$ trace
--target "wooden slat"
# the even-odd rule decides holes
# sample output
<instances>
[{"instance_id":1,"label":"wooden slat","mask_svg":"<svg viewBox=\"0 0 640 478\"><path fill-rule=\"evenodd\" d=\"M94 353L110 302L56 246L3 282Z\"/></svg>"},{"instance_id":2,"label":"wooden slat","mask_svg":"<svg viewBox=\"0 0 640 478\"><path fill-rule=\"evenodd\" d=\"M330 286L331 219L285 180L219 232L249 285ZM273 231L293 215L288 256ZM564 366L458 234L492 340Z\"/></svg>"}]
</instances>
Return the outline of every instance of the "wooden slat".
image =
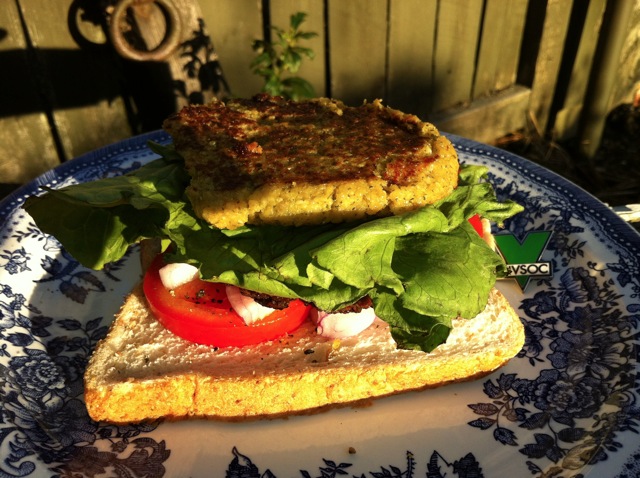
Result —
<instances>
[{"instance_id":1,"label":"wooden slat","mask_svg":"<svg viewBox=\"0 0 640 478\"><path fill-rule=\"evenodd\" d=\"M530 109L532 114L535 119L537 128L543 133L546 129L549 120L549 116L562 58L563 47L566 37L573 1L565 0L549 0L543 26L543 33L540 42L538 55L535 67L535 73L533 78Z\"/></svg>"},{"instance_id":2,"label":"wooden slat","mask_svg":"<svg viewBox=\"0 0 640 478\"><path fill-rule=\"evenodd\" d=\"M631 103L637 100L636 95L640 95L640 48L638 48L638 44L640 32L640 2L636 1L633 6L633 10L630 16L630 27L627 31L627 36L622 48L618 73L618 77L613 89L611 97L611 107L613 108L622 103Z\"/></svg>"},{"instance_id":3,"label":"wooden slat","mask_svg":"<svg viewBox=\"0 0 640 478\"><path fill-rule=\"evenodd\" d=\"M437 0L391 0L390 4L388 62L387 102L390 106L421 117L425 117L431 109L433 81L433 58L437 5Z\"/></svg>"},{"instance_id":4,"label":"wooden slat","mask_svg":"<svg viewBox=\"0 0 640 478\"><path fill-rule=\"evenodd\" d=\"M325 42L324 21L324 9L322 0L271 0L271 24L282 29L288 29L291 15L298 12L305 12L307 16L300 29L307 32L315 32L318 36L301 42L300 46L312 49L315 56L312 60L305 58L297 74L300 77L310 82L314 88L317 96L326 96Z\"/></svg>"},{"instance_id":5,"label":"wooden slat","mask_svg":"<svg viewBox=\"0 0 640 478\"><path fill-rule=\"evenodd\" d=\"M527 0L486 0L484 15L473 94L474 98L486 96L494 92L500 91L515 84L521 43L527 8Z\"/></svg>"},{"instance_id":6,"label":"wooden slat","mask_svg":"<svg viewBox=\"0 0 640 478\"><path fill-rule=\"evenodd\" d=\"M594 159L603 139L607 117L612 111L612 94L616 83L620 83L621 61L624 45L629 38L627 34L634 12L635 2L613 2L607 4L604 15L594 62L596 66L593 68L583 110L578 138L580 153L591 160ZM628 127L630 137L638 144L638 132Z\"/></svg>"},{"instance_id":7,"label":"wooden slat","mask_svg":"<svg viewBox=\"0 0 640 478\"><path fill-rule=\"evenodd\" d=\"M520 57L520 48L523 36L524 25L526 20L526 16L528 0L501 0L499 5L506 20L504 24L504 29L507 35L504 40L501 51L502 55L501 61L496 72L496 90L499 91L514 85L517 77L517 70Z\"/></svg>"},{"instance_id":8,"label":"wooden slat","mask_svg":"<svg viewBox=\"0 0 640 478\"><path fill-rule=\"evenodd\" d=\"M455 134L484 143L491 143L502 136L525 127L527 120L527 113L531 92L528 88L516 85L489 96L476 100L469 106L446 110L446 114L429 118L441 131Z\"/></svg>"},{"instance_id":9,"label":"wooden slat","mask_svg":"<svg viewBox=\"0 0 640 478\"><path fill-rule=\"evenodd\" d=\"M360 105L364 99L371 100L384 97L385 87L387 12L387 0L328 0L329 32L331 84L330 90L333 97L340 99L351 105Z\"/></svg>"},{"instance_id":10,"label":"wooden slat","mask_svg":"<svg viewBox=\"0 0 640 478\"><path fill-rule=\"evenodd\" d=\"M437 22L437 32L435 48L435 59L433 107L434 112L469 102L471 98L477 46L479 35L483 4L483 0L448 0L439 2Z\"/></svg>"},{"instance_id":11,"label":"wooden slat","mask_svg":"<svg viewBox=\"0 0 640 478\"><path fill-rule=\"evenodd\" d=\"M72 1L42 2L38 0L19 0L28 33L35 48L37 61L50 90L44 92L51 102L53 120L60 139L61 148L65 157L69 159L101 146L109 144L131 135L131 131L112 53L107 48L81 49L71 36L68 26L68 15Z\"/></svg>"},{"instance_id":12,"label":"wooden slat","mask_svg":"<svg viewBox=\"0 0 640 478\"><path fill-rule=\"evenodd\" d=\"M15 2L6 2L0 10L0 24L7 34L0 43L0 56L3 60L2 65L3 73L0 78L0 182L5 183L22 184L58 164L59 160L44 111L43 105L38 94L38 84L29 63L29 58L18 12Z\"/></svg>"},{"instance_id":13,"label":"wooden slat","mask_svg":"<svg viewBox=\"0 0 640 478\"><path fill-rule=\"evenodd\" d=\"M213 44L218 53L223 70L233 95L240 97L247 97L259 92L263 84L261 78L251 72L249 66L255 55L251 47L253 40L263 38L261 0L216 0L216 1L199 1L205 23L211 36Z\"/></svg>"},{"instance_id":14,"label":"wooden slat","mask_svg":"<svg viewBox=\"0 0 640 478\"><path fill-rule=\"evenodd\" d=\"M593 0L589 4L585 21L576 56L567 88L567 93L564 100L562 109L557 112L554 127L554 137L560 140L566 140L576 135L578 128L586 94L603 16L607 0Z\"/></svg>"}]
</instances>

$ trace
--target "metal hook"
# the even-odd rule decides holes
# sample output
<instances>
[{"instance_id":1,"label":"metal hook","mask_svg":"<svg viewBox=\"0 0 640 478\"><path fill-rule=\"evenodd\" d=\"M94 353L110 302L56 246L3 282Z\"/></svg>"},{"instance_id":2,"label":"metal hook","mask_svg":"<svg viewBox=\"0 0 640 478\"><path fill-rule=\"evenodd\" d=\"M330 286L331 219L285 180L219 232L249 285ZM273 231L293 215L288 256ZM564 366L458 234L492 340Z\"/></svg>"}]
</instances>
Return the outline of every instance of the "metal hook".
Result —
<instances>
[{"instance_id":1,"label":"metal hook","mask_svg":"<svg viewBox=\"0 0 640 478\"><path fill-rule=\"evenodd\" d=\"M133 60L140 61L162 61L171 55L175 49L179 46L181 38L181 20L179 11L175 5L171 0L120 0L115 6L111 15L109 28L111 40L115 49L122 57ZM160 44L152 50L145 51L136 48L123 36L128 28L124 28L127 24L127 15L129 7L134 7L149 3L154 3L159 6L166 18L166 33Z\"/></svg>"}]
</instances>

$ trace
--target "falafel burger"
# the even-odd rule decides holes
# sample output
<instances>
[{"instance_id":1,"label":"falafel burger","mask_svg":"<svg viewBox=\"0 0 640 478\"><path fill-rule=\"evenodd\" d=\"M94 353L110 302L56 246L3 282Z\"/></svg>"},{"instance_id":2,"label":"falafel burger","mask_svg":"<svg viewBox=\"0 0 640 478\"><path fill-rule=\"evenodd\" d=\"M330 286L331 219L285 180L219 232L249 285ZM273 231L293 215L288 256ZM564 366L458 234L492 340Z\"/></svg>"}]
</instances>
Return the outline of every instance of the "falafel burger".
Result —
<instances>
[{"instance_id":1,"label":"falafel burger","mask_svg":"<svg viewBox=\"0 0 640 478\"><path fill-rule=\"evenodd\" d=\"M174 142L168 146L149 144L158 158L122 176L50 190L25 202L25 208L43 232L51 234L83 265L96 270L123 258L133 244L141 244L144 278L126 299L106 338L97 346L85 373L85 399L92 418L114 422L134 422L150 418L195 416L228 419L290 415L473 378L492 372L518 353L525 339L521 321L494 284L507 268L491 244L491 222L498 225L523 209L512 201L498 201L483 166L460 165L452 143L432 125L374 101L353 108L326 97L296 102L262 94L254 97L189 106L166 119L163 126ZM261 392L266 399L250 400Z\"/></svg>"}]
</instances>

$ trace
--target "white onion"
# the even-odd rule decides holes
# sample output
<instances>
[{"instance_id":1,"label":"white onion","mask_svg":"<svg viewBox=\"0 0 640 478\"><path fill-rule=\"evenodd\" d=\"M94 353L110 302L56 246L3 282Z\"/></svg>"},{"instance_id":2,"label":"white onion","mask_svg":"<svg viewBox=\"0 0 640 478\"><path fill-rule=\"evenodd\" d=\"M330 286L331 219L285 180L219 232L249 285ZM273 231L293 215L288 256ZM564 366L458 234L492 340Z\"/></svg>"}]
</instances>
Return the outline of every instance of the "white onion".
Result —
<instances>
[{"instance_id":1,"label":"white onion","mask_svg":"<svg viewBox=\"0 0 640 478\"><path fill-rule=\"evenodd\" d=\"M483 218L481 219L482 231L482 237L487 244L492 248L490 249L496 250L496 244L494 236L492 235L491 224L488 219Z\"/></svg>"},{"instance_id":2,"label":"white onion","mask_svg":"<svg viewBox=\"0 0 640 478\"><path fill-rule=\"evenodd\" d=\"M344 338L354 336L360 333L372 324L376 316L372 307L368 307L358 312L336 313L330 313L319 311L312 312L312 319L316 322L318 335L333 339Z\"/></svg>"},{"instance_id":3,"label":"white onion","mask_svg":"<svg viewBox=\"0 0 640 478\"><path fill-rule=\"evenodd\" d=\"M241 293L240 288L230 285L226 287L226 293L230 303L235 312L249 325L264 318L274 312L276 309L271 308L261 305L252 298Z\"/></svg>"},{"instance_id":4,"label":"white onion","mask_svg":"<svg viewBox=\"0 0 640 478\"><path fill-rule=\"evenodd\" d=\"M198 268L192 265L184 263L169 263L161 268L159 271L159 275L164 287L170 290L174 289L179 286L189 282L198 277Z\"/></svg>"}]
</instances>

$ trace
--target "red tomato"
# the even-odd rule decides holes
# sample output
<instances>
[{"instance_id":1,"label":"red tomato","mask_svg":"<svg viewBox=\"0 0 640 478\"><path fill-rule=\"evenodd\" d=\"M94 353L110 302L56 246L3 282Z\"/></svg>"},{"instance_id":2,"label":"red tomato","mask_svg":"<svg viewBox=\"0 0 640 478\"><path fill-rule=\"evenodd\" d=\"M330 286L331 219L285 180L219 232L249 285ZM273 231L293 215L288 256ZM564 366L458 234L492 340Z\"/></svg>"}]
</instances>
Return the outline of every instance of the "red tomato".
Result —
<instances>
[{"instance_id":1,"label":"red tomato","mask_svg":"<svg viewBox=\"0 0 640 478\"><path fill-rule=\"evenodd\" d=\"M295 330L305 321L312 307L299 300L293 300L286 309L278 310L261 320L247 326L244 321L231 307L225 292L225 285L196 279L171 291L165 288L158 273L163 264L162 256L158 256L149 268L144 279L143 288L151 310L160 322L168 329L179 336L193 342L220 347L249 345L275 339Z\"/></svg>"},{"instance_id":2,"label":"red tomato","mask_svg":"<svg viewBox=\"0 0 640 478\"><path fill-rule=\"evenodd\" d=\"M482 222L480 216L476 214L468 219L469 223L473 226L476 231L481 237L484 235L483 230Z\"/></svg>"}]
</instances>

